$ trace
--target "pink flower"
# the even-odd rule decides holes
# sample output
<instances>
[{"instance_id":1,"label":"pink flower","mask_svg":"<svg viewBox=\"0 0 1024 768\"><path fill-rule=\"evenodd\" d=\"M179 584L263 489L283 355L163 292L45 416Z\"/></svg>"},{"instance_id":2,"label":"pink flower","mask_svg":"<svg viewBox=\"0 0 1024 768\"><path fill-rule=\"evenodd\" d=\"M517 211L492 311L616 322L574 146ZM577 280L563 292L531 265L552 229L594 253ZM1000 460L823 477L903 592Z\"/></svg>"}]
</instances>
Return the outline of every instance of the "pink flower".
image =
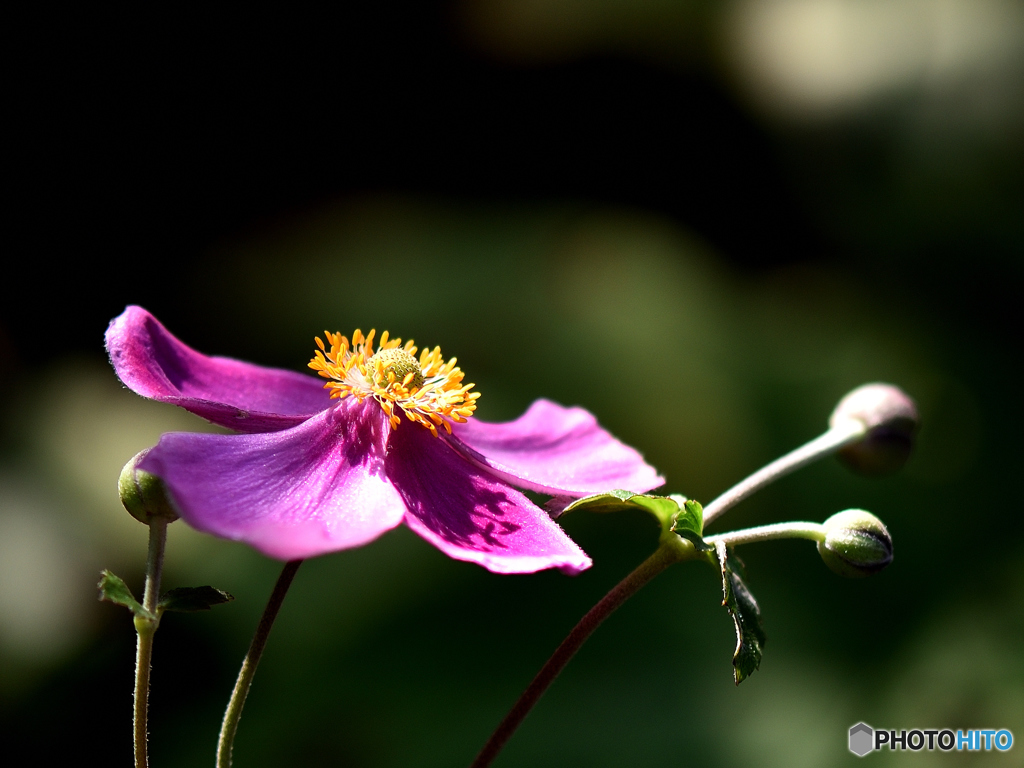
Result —
<instances>
[{"instance_id":1,"label":"pink flower","mask_svg":"<svg viewBox=\"0 0 1024 768\"><path fill-rule=\"evenodd\" d=\"M525 573L556 567L573 574L590 566L590 558L540 509L512 486L558 496L582 496L618 487L642 493L664 482L637 452L603 430L589 412L539 399L516 421L491 425L471 418L477 400L452 360L444 364L438 349L424 350L417 360L411 341L403 347L383 334L379 348L357 331L350 346L346 337L330 333L310 365L328 380L198 353L173 337L147 310L131 305L107 328L106 346L117 375L128 388L145 397L174 404L241 434L168 433L148 454L139 467L162 478L182 518L193 528L247 544L281 561L304 558L365 544L403 522L450 557L471 561L498 573Z\"/></svg>"}]
</instances>

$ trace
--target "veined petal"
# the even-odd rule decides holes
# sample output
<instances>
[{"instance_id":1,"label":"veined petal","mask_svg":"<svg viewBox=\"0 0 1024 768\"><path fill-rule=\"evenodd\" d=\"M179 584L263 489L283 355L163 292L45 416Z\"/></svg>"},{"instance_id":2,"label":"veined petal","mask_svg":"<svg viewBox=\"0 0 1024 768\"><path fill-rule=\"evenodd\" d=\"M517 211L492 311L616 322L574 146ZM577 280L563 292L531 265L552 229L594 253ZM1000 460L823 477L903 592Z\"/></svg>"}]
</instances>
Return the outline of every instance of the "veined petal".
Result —
<instances>
[{"instance_id":1,"label":"veined petal","mask_svg":"<svg viewBox=\"0 0 1024 768\"><path fill-rule=\"evenodd\" d=\"M130 306L111 322L106 334L106 345L111 362L118 376L127 387L145 397L180 406L212 422L240 432L256 433L291 428L330 406L330 397L316 378L291 371L263 367L227 358L207 356L197 352L181 342L147 311L137 306Z\"/></svg>"},{"instance_id":2,"label":"veined petal","mask_svg":"<svg viewBox=\"0 0 1024 768\"><path fill-rule=\"evenodd\" d=\"M385 475L385 448L391 425L375 402L349 399L313 417L299 426L288 430L253 435L165 434L139 466L163 479L182 518L192 527L221 537L246 542L267 555L283 560L303 558L363 545L402 522L407 507Z\"/></svg>"},{"instance_id":3,"label":"veined petal","mask_svg":"<svg viewBox=\"0 0 1024 768\"><path fill-rule=\"evenodd\" d=\"M540 398L517 420L503 423L488 423L473 419L461 424L452 424L453 438L447 438L472 460L500 478L519 487L558 496L582 496L614 489L623 489L641 494L665 482L637 451L621 442L599 426L594 416L581 407L565 407Z\"/></svg>"},{"instance_id":4,"label":"veined petal","mask_svg":"<svg viewBox=\"0 0 1024 768\"><path fill-rule=\"evenodd\" d=\"M453 558L475 562L496 573L528 573L555 567L573 575L591 566L590 559L545 512L533 504L522 494L476 466L421 426L404 419L390 435L386 465L388 477L399 490L408 509L405 522L415 532Z\"/></svg>"}]
</instances>

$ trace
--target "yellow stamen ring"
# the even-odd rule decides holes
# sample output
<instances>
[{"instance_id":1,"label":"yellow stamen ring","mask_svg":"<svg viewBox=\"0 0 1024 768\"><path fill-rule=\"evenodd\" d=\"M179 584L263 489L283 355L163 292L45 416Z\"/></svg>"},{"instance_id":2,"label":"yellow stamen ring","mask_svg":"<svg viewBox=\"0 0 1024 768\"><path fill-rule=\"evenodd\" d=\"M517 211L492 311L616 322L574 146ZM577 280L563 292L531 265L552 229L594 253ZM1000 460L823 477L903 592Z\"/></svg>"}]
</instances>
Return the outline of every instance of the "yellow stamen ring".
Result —
<instances>
[{"instance_id":1,"label":"yellow stamen ring","mask_svg":"<svg viewBox=\"0 0 1024 768\"><path fill-rule=\"evenodd\" d=\"M437 427L442 426L451 434L449 421L464 422L474 413L479 393L469 391L475 384L462 385L464 374L456 365L456 357L444 362L438 346L431 350L424 349L416 359L417 348L411 339L402 346L400 339L390 339L387 330L381 335L378 350L373 349L374 329L365 338L358 328L353 334L351 342L339 333L324 332L327 344L318 337L314 338L318 348L308 366L329 380L323 387L329 389L331 398L342 399L352 394L360 402L367 397L373 397L388 416L393 427L398 427L400 420L394 409L397 404L410 420L428 428L434 436L438 436Z\"/></svg>"}]
</instances>

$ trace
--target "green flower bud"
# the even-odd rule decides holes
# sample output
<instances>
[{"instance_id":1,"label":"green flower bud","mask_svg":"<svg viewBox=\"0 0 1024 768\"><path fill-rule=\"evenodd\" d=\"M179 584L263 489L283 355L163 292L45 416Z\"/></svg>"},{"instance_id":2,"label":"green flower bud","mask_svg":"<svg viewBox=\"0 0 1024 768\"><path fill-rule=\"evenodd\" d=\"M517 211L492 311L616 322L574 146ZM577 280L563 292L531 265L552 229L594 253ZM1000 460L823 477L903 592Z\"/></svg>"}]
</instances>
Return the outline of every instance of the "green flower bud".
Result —
<instances>
[{"instance_id":1,"label":"green flower bud","mask_svg":"<svg viewBox=\"0 0 1024 768\"><path fill-rule=\"evenodd\" d=\"M910 455L919 421L917 409L913 400L897 387L879 382L862 386L852 391L843 398L831 415L829 425L834 427L848 420L857 420L867 427L868 433L863 439L840 450L837 455L852 469L865 475L881 475L897 471L905 464Z\"/></svg>"},{"instance_id":2,"label":"green flower bud","mask_svg":"<svg viewBox=\"0 0 1024 768\"><path fill-rule=\"evenodd\" d=\"M829 569L842 576L856 578L864 577L881 571L892 561L893 553L891 536L882 522L868 511L851 509L837 513L824 522L825 540L818 543L818 551Z\"/></svg>"},{"instance_id":3,"label":"green flower bud","mask_svg":"<svg viewBox=\"0 0 1024 768\"><path fill-rule=\"evenodd\" d=\"M148 452L148 449L137 454L124 467L117 482L121 501L126 510L137 520L148 525L154 518L161 517L171 523L179 517L168 499L162 479L152 474L138 469L138 465Z\"/></svg>"}]
</instances>

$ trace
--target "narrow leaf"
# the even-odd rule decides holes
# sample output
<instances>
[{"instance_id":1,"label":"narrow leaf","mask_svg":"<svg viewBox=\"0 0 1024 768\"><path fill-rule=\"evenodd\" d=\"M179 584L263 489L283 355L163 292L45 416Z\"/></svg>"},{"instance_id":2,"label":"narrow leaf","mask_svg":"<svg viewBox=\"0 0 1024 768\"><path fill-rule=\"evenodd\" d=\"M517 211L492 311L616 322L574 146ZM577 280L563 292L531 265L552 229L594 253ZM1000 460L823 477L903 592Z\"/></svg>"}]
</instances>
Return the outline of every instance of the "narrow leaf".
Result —
<instances>
[{"instance_id":1,"label":"narrow leaf","mask_svg":"<svg viewBox=\"0 0 1024 768\"><path fill-rule=\"evenodd\" d=\"M181 587L170 590L162 596L158 604L158 608L164 611L193 612L210 610L213 606L234 600L233 595L208 585L200 587Z\"/></svg>"},{"instance_id":2,"label":"narrow leaf","mask_svg":"<svg viewBox=\"0 0 1024 768\"><path fill-rule=\"evenodd\" d=\"M728 610L733 620L737 638L737 644L733 655L734 679L737 685L758 669L761 660L766 639L760 610L755 599L743 581L744 570L742 563L732 550L727 548L724 542L719 541L716 548L723 581L723 604Z\"/></svg>"},{"instance_id":3,"label":"narrow leaf","mask_svg":"<svg viewBox=\"0 0 1024 768\"><path fill-rule=\"evenodd\" d=\"M137 615L148 616L148 613L134 597L131 591L122 579L108 570L103 570L98 585L100 601L108 601L127 608Z\"/></svg>"}]
</instances>

